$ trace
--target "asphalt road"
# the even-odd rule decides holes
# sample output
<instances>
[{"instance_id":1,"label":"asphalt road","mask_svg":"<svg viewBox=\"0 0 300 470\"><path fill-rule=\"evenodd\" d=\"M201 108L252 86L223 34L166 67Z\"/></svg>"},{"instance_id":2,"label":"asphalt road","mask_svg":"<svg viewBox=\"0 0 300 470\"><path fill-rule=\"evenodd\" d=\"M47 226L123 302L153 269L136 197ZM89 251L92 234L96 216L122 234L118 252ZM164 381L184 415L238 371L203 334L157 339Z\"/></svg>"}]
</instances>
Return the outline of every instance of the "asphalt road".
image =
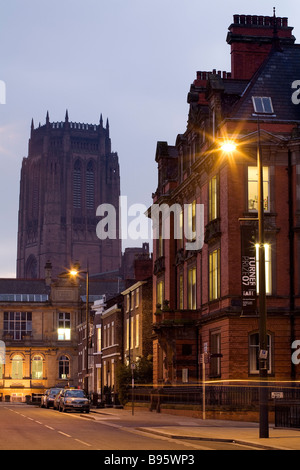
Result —
<instances>
[{"instance_id":1,"label":"asphalt road","mask_svg":"<svg viewBox=\"0 0 300 470\"><path fill-rule=\"evenodd\" d=\"M169 451L180 459L184 456L189 456L191 461L182 462L188 464L197 463L191 459L198 459L200 450L249 450L249 448L235 444L215 442L202 442L172 439L160 436L143 433L137 430L133 418L129 419L122 415L112 415L106 414L98 415L97 420L90 419L91 415L84 416L79 413L61 413L57 411L30 406L13 404L0 405L0 450L92 450L105 451L100 454L103 459L108 459L107 463L121 464L117 459L123 457L130 458L130 451L145 451L139 463L162 464L170 463L167 457L159 457L159 451L164 451L162 455ZM155 451L158 459L163 458L166 460L156 462L150 451ZM138 462L125 461L126 464L136 467ZM147 462L150 457L154 461ZM150 425L146 421L145 426ZM137 455L133 452L132 456Z\"/></svg>"}]
</instances>

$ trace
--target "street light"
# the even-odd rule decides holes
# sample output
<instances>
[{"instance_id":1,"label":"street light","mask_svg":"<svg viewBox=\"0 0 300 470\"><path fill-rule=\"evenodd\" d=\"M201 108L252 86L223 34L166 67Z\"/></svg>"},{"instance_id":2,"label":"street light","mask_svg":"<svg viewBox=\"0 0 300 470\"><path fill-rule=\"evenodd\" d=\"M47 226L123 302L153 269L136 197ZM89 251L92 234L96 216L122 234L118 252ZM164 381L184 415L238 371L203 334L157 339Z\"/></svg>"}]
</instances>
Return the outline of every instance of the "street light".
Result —
<instances>
[{"instance_id":1,"label":"street light","mask_svg":"<svg viewBox=\"0 0 300 470\"><path fill-rule=\"evenodd\" d=\"M86 373L84 379L84 389L87 395L88 395L89 391L89 382L88 384L89 376L88 372L89 370L89 356L88 352L89 348L89 273L88 269L86 270L78 270L74 268L72 268L69 272L71 276L76 277L80 274L85 274L86 276L86 348L85 365L85 369Z\"/></svg>"},{"instance_id":2,"label":"street light","mask_svg":"<svg viewBox=\"0 0 300 470\"><path fill-rule=\"evenodd\" d=\"M266 387L267 375L268 370L267 365L268 348L267 341L267 326L266 291L265 266L265 244L264 221L264 205L263 182L263 169L260 144L260 131L259 118L257 115L257 158L258 180L258 218L259 238L258 242L259 266L259 290L258 294L259 298L259 374L260 378L259 399L259 434L260 438L269 438L268 413L268 392ZM221 146L221 150L226 153L233 153L236 149L236 145L234 141L225 141ZM247 221L245 220L253 221L253 218L244 218L240 220Z\"/></svg>"}]
</instances>

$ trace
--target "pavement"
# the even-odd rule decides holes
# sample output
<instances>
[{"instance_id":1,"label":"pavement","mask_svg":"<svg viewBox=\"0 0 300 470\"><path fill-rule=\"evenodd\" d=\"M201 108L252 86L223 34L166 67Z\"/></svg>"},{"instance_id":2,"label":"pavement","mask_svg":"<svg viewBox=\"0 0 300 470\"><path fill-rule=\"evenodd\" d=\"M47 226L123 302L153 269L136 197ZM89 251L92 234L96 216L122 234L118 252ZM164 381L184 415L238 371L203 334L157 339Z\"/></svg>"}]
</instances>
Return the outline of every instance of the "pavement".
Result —
<instances>
[{"instance_id":1,"label":"pavement","mask_svg":"<svg viewBox=\"0 0 300 470\"><path fill-rule=\"evenodd\" d=\"M300 450L300 429L276 428L274 424L269 423L269 438L259 438L259 423L235 421L192 418L188 417L169 415L165 412L159 413L136 409L133 412L128 409L105 408L101 409L92 408L90 415L81 415L93 419L101 421L106 421L107 424L111 421L119 420L124 426L130 426L141 432L153 434L173 439L224 442L246 445L254 449L277 450Z\"/></svg>"}]
</instances>

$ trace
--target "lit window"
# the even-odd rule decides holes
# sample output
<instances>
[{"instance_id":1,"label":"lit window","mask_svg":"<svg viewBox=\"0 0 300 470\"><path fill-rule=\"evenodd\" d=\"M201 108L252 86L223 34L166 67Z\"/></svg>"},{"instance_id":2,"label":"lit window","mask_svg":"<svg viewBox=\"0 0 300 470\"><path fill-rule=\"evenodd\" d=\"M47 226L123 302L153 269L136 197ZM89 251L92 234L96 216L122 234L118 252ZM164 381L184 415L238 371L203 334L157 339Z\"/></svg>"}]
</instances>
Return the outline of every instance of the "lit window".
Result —
<instances>
[{"instance_id":1,"label":"lit window","mask_svg":"<svg viewBox=\"0 0 300 470\"><path fill-rule=\"evenodd\" d=\"M272 280L271 259L271 247L268 243L264 245L265 249L265 269L266 289L266 293L267 295L271 295L272 291ZM259 294L259 244L256 244L256 278L257 290L257 294Z\"/></svg>"},{"instance_id":2,"label":"lit window","mask_svg":"<svg viewBox=\"0 0 300 470\"><path fill-rule=\"evenodd\" d=\"M43 379L43 360L41 356L34 356L33 360L32 361L32 379L35 380L39 379Z\"/></svg>"},{"instance_id":3,"label":"lit window","mask_svg":"<svg viewBox=\"0 0 300 470\"><path fill-rule=\"evenodd\" d=\"M188 270L188 308L191 309L196 309L196 268L194 267Z\"/></svg>"},{"instance_id":4,"label":"lit window","mask_svg":"<svg viewBox=\"0 0 300 470\"><path fill-rule=\"evenodd\" d=\"M23 360L22 356L18 355L16 355L13 357L12 364L12 379L14 380L23 379Z\"/></svg>"},{"instance_id":5,"label":"lit window","mask_svg":"<svg viewBox=\"0 0 300 470\"><path fill-rule=\"evenodd\" d=\"M157 283L157 304L163 305L164 297L164 280L163 282L162 280Z\"/></svg>"},{"instance_id":6,"label":"lit window","mask_svg":"<svg viewBox=\"0 0 300 470\"><path fill-rule=\"evenodd\" d=\"M187 230L186 236L189 241L194 241L196 237L196 201L195 199L192 203L187 205L187 227L185 227Z\"/></svg>"},{"instance_id":7,"label":"lit window","mask_svg":"<svg viewBox=\"0 0 300 470\"><path fill-rule=\"evenodd\" d=\"M136 333L135 338L135 346L138 347L139 347L139 314L137 314L135 318Z\"/></svg>"},{"instance_id":8,"label":"lit window","mask_svg":"<svg viewBox=\"0 0 300 470\"><path fill-rule=\"evenodd\" d=\"M248 167L248 211L258 211L258 172L257 167ZM263 167L263 183L264 209L266 212L270 211L269 202L270 185L269 182L269 167Z\"/></svg>"},{"instance_id":9,"label":"lit window","mask_svg":"<svg viewBox=\"0 0 300 470\"><path fill-rule=\"evenodd\" d=\"M252 97L253 105L255 113L264 114L273 114L273 108L272 101L270 97L258 97L254 96L256 97Z\"/></svg>"},{"instance_id":10,"label":"lit window","mask_svg":"<svg viewBox=\"0 0 300 470\"><path fill-rule=\"evenodd\" d=\"M102 332L101 325L98 329L97 327L97 352L101 352L102 347L101 334L101 330Z\"/></svg>"},{"instance_id":11,"label":"lit window","mask_svg":"<svg viewBox=\"0 0 300 470\"><path fill-rule=\"evenodd\" d=\"M218 187L217 176L214 176L209 182L209 221L211 221L217 218L218 216Z\"/></svg>"},{"instance_id":12,"label":"lit window","mask_svg":"<svg viewBox=\"0 0 300 470\"><path fill-rule=\"evenodd\" d=\"M70 313L59 313L58 330L58 340L61 341L69 341L71 338L71 324Z\"/></svg>"},{"instance_id":13,"label":"lit window","mask_svg":"<svg viewBox=\"0 0 300 470\"><path fill-rule=\"evenodd\" d=\"M220 249L215 250L209 254L209 300L212 301L218 299L220 295Z\"/></svg>"}]
</instances>

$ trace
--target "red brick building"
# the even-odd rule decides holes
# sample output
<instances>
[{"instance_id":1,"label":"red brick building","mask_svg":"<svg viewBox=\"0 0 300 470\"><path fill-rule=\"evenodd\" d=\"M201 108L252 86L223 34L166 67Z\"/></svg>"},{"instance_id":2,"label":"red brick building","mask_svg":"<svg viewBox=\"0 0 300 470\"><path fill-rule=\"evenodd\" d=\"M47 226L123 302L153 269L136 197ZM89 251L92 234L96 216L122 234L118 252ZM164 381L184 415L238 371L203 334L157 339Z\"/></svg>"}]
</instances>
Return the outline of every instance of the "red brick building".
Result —
<instances>
[{"instance_id":1,"label":"red brick building","mask_svg":"<svg viewBox=\"0 0 300 470\"><path fill-rule=\"evenodd\" d=\"M291 361L293 341L300 338L300 282L299 194L300 118L296 80L300 80L300 45L296 44L287 18L272 17L234 15L226 40L231 48L231 72L199 72L188 93L189 112L187 128L183 134L179 134L174 146L162 141L157 143L158 186L153 198L153 204L180 205L181 213L158 219L153 249L154 267L153 285L154 305L154 383L197 382L201 377L200 354L206 353L215 355L206 366L207 378L225 380L235 379L250 380L259 377L258 354L257 248L258 233L257 218L257 144L261 146L264 174L266 281L267 290L268 374L272 380L287 380L299 377L299 367ZM197 231L197 207L202 207L204 212L204 244L192 249L186 242L194 242L199 235ZM225 140L235 140L237 147L229 156L219 149ZM168 223L171 227L171 236L164 239L162 228ZM182 239L175 235L173 220L176 216ZM192 235L187 235L185 227L190 227ZM242 280L248 286L243 290Z\"/></svg>"}]
</instances>

